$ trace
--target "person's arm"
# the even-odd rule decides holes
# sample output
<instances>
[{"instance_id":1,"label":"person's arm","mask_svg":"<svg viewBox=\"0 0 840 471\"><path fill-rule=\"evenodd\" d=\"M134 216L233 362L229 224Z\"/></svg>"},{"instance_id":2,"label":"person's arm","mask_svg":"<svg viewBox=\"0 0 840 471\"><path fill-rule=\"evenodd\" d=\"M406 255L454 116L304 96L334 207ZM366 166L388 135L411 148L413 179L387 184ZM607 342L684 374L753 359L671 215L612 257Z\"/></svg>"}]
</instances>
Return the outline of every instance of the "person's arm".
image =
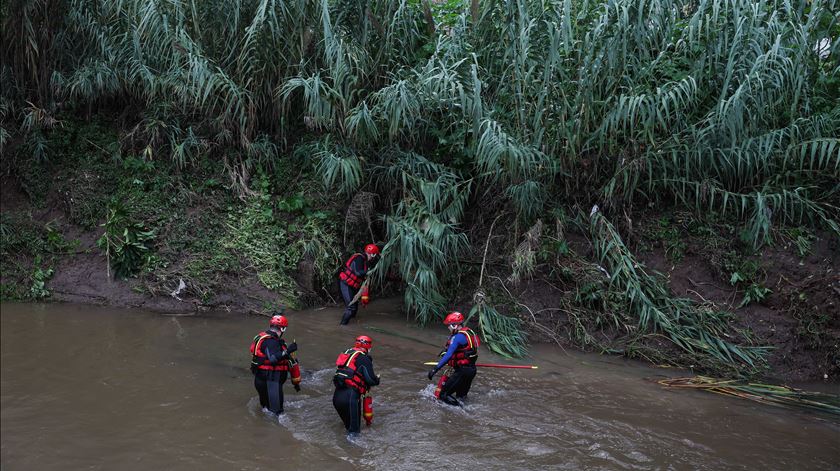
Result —
<instances>
[{"instance_id":1,"label":"person's arm","mask_svg":"<svg viewBox=\"0 0 840 471\"><path fill-rule=\"evenodd\" d=\"M283 347L285 343L283 340L278 340L270 338L265 340L263 343L264 352L269 361L273 365L275 365L281 361L287 359L288 355Z\"/></svg>"},{"instance_id":2,"label":"person's arm","mask_svg":"<svg viewBox=\"0 0 840 471\"><path fill-rule=\"evenodd\" d=\"M459 347L467 344L467 340L465 334L461 333L457 333L454 337L451 342L449 347L444 355L440 360L434 370L440 370L452 357L452 356Z\"/></svg>"},{"instance_id":3,"label":"person's arm","mask_svg":"<svg viewBox=\"0 0 840 471\"><path fill-rule=\"evenodd\" d=\"M350 268L357 277L365 277L367 272L366 268L365 255L362 255L354 258Z\"/></svg>"},{"instance_id":4,"label":"person's arm","mask_svg":"<svg viewBox=\"0 0 840 471\"><path fill-rule=\"evenodd\" d=\"M357 359L357 372L361 375L365 382L369 386L376 386L380 384L379 378L374 372L372 360L367 356L365 356Z\"/></svg>"}]
</instances>

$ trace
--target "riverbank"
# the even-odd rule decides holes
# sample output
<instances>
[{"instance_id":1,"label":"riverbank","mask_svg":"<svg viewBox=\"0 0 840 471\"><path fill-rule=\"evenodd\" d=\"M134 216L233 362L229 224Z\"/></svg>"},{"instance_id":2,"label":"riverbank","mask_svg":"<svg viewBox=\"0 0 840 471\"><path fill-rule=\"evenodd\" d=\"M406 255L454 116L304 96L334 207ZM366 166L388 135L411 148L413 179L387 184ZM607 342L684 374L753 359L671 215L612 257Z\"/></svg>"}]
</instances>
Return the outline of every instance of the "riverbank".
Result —
<instances>
[{"instance_id":1,"label":"riverbank","mask_svg":"<svg viewBox=\"0 0 840 471\"><path fill-rule=\"evenodd\" d=\"M240 193L224 161L208 159L190 168L121 151L124 131L114 127L114 118L103 114L87 120L68 114L49 136L49 161L15 152L4 158L0 215L2 226L1 299L74 302L171 312L220 311L267 314L281 305L294 309L318 305L339 305L334 273L351 251L372 240L382 245L388 242L385 219L391 212L373 192L359 191L350 198L325 190L313 161L294 166L295 156L279 159L274 167L257 169L248 182L249 193ZM525 333L531 341L637 358L653 363L724 375L747 374L782 381L837 381L840 374L840 242L828 232L802 226L773 226L768 242L755 251L736 222L713 213L699 213L676 207L645 207L596 226L575 205L561 205L526 226L503 206L484 205L477 199L464 219L459 235L466 245L436 277L442 305L467 312L477 305L501 314L495 318ZM681 348L664 332L641 328L637 313L629 313L628 295L659 296L650 306L662 310L686 297L692 319L706 324L699 327L742 349L767 347L766 364L707 356ZM373 285L373 299L405 294L403 259L385 260L389 272ZM611 237L625 267L608 265L610 253L595 244ZM627 279L610 280L608 273L633 270ZM594 236L593 230L613 231Z\"/></svg>"},{"instance_id":2,"label":"riverbank","mask_svg":"<svg viewBox=\"0 0 840 471\"><path fill-rule=\"evenodd\" d=\"M4 178L2 186L2 212L4 227L4 267L14 267L1 274L4 299L27 299L146 309L166 313L187 313L219 310L237 314L266 314L281 304L297 308L314 305L338 306L339 297L333 281L314 277L312 263L288 272L295 285L272 284L264 267L247 258L231 261L235 247L208 249L209 244L223 244L221 232L209 232L217 239L208 241L209 227L220 222L229 226L250 204L220 192L193 200L176 214L185 221L142 219L146 227L156 224L157 238L150 247L153 257L138 273L118 280L110 268L106 252L97 242L103 234L103 214L85 229L59 192L61 178L78 181L81 171L69 175L59 170L40 203L29 197L18 179ZM781 382L837 381L840 370L840 315L840 288L838 248L829 235L801 229L780 233L779 242L751 255L739 248L733 228L724 222L701 222L687 213L655 212L639 215L628 235L641 263L661 273L672 294L731 311L741 342L770 347L767 369L759 376ZM491 263L477 259L462 262L458 285L451 292L454 308L470 311L480 272L484 268L484 290L492 294L497 309L520 318L531 341L568 348L625 355L652 362L690 368L694 366L675 347L653 335L628 350L627 334L634 326L614 324L613 294L585 260L593 258L587 238L571 229L565 231L561 249L539 256L531 272L517 280L503 257L492 257L492 251L503 252L508 235L489 245ZM374 288L374 299L401 293L401 282L391 282ZM469 240L479 255L483 249L487 234L476 227Z\"/></svg>"},{"instance_id":3,"label":"riverbank","mask_svg":"<svg viewBox=\"0 0 840 471\"><path fill-rule=\"evenodd\" d=\"M140 275L117 280L110 272L107 256L96 244L102 233L101 228L85 229L70 222L67 214L58 207L34 207L14 179L4 179L2 186L2 211L7 228L14 224L17 230L30 237L57 240L56 246L39 255L23 252L13 256L10 264L19 270L6 270L2 276L5 299L89 304L115 307L144 309L164 313L189 313L214 309L236 313L265 313L268 303L277 303L277 294L263 287L257 278L243 273L238 276L232 275L218 283L228 288L205 297L197 296L194 287L181 286L177 279L171 286L162 283L158 292L151 292L146 278ZM37 273L49 273L40 281Z\"/></svg>"}]
</instances>

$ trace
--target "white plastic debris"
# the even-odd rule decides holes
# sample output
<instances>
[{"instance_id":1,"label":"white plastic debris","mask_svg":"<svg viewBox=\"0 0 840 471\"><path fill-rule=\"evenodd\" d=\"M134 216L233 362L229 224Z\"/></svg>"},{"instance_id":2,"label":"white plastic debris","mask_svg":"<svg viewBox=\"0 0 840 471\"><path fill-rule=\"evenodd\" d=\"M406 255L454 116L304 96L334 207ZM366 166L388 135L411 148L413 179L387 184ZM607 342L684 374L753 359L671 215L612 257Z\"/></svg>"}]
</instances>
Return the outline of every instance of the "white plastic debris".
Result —
<instances>
[{"instance_id":1,"label":"white plastic debris","mask_svg":"<svg viewBox=\"0 0 840 471\"><path fill-rule=\"evenodd\" d=\"M186 285L183 279L179 278L179 284L177 288L169 294L173 297L179 300L181 300L178 296L186 287Z\"/></svg>"},{"instance_id":2,"label":"white plastic debris","mask_svg":"<svg viewBox=\"0 0 840 471\"><path fill-rule=\"evenodd\" d=\"M820 60L824 60L828 58L830 54L831 50L831 45L832 43L831 38L826 37L821 39L815 44L814 48L814 52L816 53Z\"/></svg>"}]
</instances>

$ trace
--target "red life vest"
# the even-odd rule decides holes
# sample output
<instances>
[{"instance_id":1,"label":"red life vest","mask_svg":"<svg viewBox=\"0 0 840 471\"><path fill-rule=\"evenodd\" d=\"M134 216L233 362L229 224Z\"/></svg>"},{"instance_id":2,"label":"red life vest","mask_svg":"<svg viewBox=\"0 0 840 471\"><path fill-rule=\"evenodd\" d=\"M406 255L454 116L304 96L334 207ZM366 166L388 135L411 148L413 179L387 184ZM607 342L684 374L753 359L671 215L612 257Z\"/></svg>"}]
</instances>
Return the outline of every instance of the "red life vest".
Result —
<instances>
[{"instance_id":1,"label":"red life vest","mask_svg":"<svg viewBox=\"0 0 840 471\"><path fill-rule=\"evenodd\" d=\"M454 336L460 333L464 334L467 339L467 345L463 345L458 347L447 364L452 367L475 364L478 356L478 348L480 345L480 340L476 333L467 327L463 327L451 335L447 343L444 351L448 350Z\"/></svg>"},{"instance_id":2,"label":"red life vest","mask_svg":"<svg viewBox=\"0 0 840 471\"><path fill-rule=\"evenodd\" d=\"M365 278L357 276L353 271L351 267L353 262L356 257L362 257L365 264L365 270L366 268L366 258L361 254L355 253L347 260L343 269L339 274L339 278L352 288L358 289L362 284Z\"/></svg>"},{"instance_id":3,"label":"red life vest","mask_svg":"<svg viewBox=\"0 0 840 471\"><path fill-rule=\"evenodd\" d=\"M252 368L256 368L261 370L278 371L288 371L290 368L290 363L288 359L282 360L275 365L271 364L267 356L261 348L263 341L269 338L274 338L279 339L276 333L269 331L263 331L255 336L250 347L250 351L252 355ZM287 350L285 344L281 343L283 351ZM295 361L295 367L298 367ZM293 374L293 383L294 381L294 372ZM299 377L299 371L297 376Z\"/></svg>"},{"instance_id":4,"label":"red life vest","mask_svg":"<svg viewBox=\"0 0 840 471\"><path fill-rule=\"evenodd\" d=\"M336 362L337 369L334 378L334 382L337 386L342 385L356 389L360 394L364 394L368 389L363 377L358 372L356 366L356 361L360 355L367 355L362 349L353 347L338 356Z\"/></svg>"}]
</instances>

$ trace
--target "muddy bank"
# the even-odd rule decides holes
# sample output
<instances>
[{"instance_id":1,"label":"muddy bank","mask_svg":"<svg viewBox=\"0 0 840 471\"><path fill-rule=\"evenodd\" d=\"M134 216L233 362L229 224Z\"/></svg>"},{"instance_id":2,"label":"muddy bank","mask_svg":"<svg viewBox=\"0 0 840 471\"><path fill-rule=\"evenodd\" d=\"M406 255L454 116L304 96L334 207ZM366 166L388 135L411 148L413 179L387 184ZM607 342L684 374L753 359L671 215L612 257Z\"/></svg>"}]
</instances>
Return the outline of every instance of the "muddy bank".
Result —
<instances>
[{"instance_id":1,"label":"muddy bank","mask_svg":"<svg viewBox=\"0 0 840 471\"><path fill-rule=\"evenodd\" d=\"M73 223L68 204L56 190L50 191L39 205L33 203L15 178L4 177L0 186L2 193L1 213L15 217L11 224L23 222L34 227L35 232L44 230L53 231L62 239L61 247L45 254L13 253L13 265L24 270L38 269L38 265L49 265L52 274L44 282L44 288L48 294L42 301L80 303L105 306L137 308L166 313L188 313L212 310L257 314L270 312L272 308L281 304L277 294L265 288L256 275L245 270L229 273L220 273L215 285L224 288L213 290L209 295L200 287L182 279L158 280L148 272L124 279L117 279L109 268L108 260L102 248L96 245L104 230L99 225L86 229ZM34 281L28 273L0 273L0 281L5 287L21 285L27 298L28 284ZM184 260L177 260L173 269L183 264Z\"/></svg>"},{"instance_id":2,"label":"muddy bank","mask_svg":"<svg viewBox=\"0 0 840 471\"><path fill-rule=\"evenodd\" d=\"M713 303L734 313L734 325L751 336L756 344L771 346L768 358L769 370L767 374L771 379L781 381L810 381L828 379L834 382L840 381L840 293L840 261L836 247L832 247L828 233L814 242L813 253L801 258L782 247L768 247L761 252L762 285L771 290L763 300L740 307L745 295L744 289L730 284L720 274L700 247L691 248L685 259L676 264L671 263L660 253L649 254L643 258L644 263L664 274L673 293L703 303Z\"/></svg>"},{"instance_id":3,"label":"muddy bank","mask_svg":"<svg viewBox=\"0 0 840 471\"><path fill-rule=\"evenodd\" d=\"M146 280L139 278L117 280L108 275L106 256L95 246L99 234L95 232L82 232L74 235L80 242L79 250L72 256L63 258L55 267L55 274L47 286L51 293L50 300L60 302L77 302L96 305L137 308L167 313L185 313L218 310L244 314L269 313L270 306L279 304L277 295L262 286L256 276L246 274L228 275L222 284L228 288L203 298L193 294L194 288L181 280L155 287L159 294L153 295Z\"/></svg>"}]
</instances>

